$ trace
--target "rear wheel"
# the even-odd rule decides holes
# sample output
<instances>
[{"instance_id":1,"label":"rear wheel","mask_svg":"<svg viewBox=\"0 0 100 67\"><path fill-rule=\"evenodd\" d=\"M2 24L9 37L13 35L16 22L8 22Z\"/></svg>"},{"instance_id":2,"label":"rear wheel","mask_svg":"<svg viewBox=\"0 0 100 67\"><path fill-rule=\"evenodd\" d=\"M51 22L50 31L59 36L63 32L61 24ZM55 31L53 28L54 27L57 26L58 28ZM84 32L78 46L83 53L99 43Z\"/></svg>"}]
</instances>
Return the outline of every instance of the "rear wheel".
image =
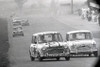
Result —
<instances>
[{"instance_id":1,"label":"rear wheel","mask_svg":"<svg viewBox=\"0 0 100 67\"><path fill-rule=\"evenodd\" d=\"M43 58L41 57L37 58L40 60L38 61L43 61Z\"/></svg>"},{"instance_id":2,"label":"rear wheel","mask_svg":"<svg viewBox=\"0 0 100 67\"><path fill-rule=\"evenodd\" d=\"M22 33L22 36L24 36L24 33Z\"/></svg>"},{"instance_id":3,"label":"rear wheel","mask_svg":"<svg viewBox=\"0 0 100 67\"><path fill-rule=\"evenodd\" d=\"M13 36L14 37L15 37L14 33Z\"/></svg>"},{"instance_id":4,"label":"rear wheel","mask_svg":"<svg viewBox=\"0 0 100 67\"><path fill-rule=\"evenodd\" d=\"M69 61L70 60L70 56L66 57L65 56L65 60Z\"/></svg>"}]
</instances>

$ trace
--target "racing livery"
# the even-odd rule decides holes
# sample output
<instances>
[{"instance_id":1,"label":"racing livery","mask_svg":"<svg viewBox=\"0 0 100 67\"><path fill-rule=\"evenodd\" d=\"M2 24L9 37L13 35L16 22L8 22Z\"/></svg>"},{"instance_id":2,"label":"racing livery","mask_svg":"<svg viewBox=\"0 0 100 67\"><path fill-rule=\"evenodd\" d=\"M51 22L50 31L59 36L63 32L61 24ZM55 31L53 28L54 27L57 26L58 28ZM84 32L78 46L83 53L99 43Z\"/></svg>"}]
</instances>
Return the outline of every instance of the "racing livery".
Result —
<instances>
[{"instance_id":1,"label":"racing livery","mask_svg":"<svg viewBox=\"0 0 100 67\"><path fill-rule=\"evenodd\" d=\"M70 60L70 51L69 47L68 47L66 42L64 42L60 33L52 31L47 31L49 32L45 32L37 33L32 35L32 42L30 46L29 52L31 60L32 61L34 61L36 57L37 59L38 57L39 61L41 61L46 58L56 58L58 60L61 58L59 57L64 57L66 60Z\"/></svg>"},{"instance_id":2,"label":"racing livery","mask_svg":"<svg viewBox=\"0 0 100 67\"><path fill-rule=\"evenodd\" d=\"M91 32L87 30L76 30L78 31L73 31L67 32L66 36L66 40L69 47L70 47L70 51L72 55L75 54L88 54L90 56L93 54L95 54L93 55L97 57L98 55L98 51L95 40L94 41L93 36Z\"/></svg>"}]
</instances>

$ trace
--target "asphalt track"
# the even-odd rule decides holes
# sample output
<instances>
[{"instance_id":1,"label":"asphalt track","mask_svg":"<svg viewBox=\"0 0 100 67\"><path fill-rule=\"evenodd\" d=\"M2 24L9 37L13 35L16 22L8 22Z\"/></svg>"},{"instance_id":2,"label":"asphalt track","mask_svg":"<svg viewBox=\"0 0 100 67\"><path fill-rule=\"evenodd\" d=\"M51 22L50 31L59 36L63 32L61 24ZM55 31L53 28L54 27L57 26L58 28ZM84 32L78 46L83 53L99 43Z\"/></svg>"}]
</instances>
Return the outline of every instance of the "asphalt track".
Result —
<instances>
[{"instance_id":1,"label":"asphalt track","mask_svg":"<svg viewBox=\"0 0 100 67\"><path fill-rule=\"evenodd\" d=\"M45 31L57 31L62 32L60 33L64 36L63 37L65 41L65 33L69 31L81 29L87 29L93 32L95 38L94 39L96 40L98 48L99 48L99 43L100 45L99 40L100 40L99 35L100 31L99 30L98 31L99 27L96 23L88 22L84 20L82 20L79 16L71 15L72 16L68 15L70 16L60 16L62 17L54 16L34 16L28 17L28 18L30 25L30 26L23 27L23 29L25 36L23 37L14 37L12 40L12 46L11 44L9 55L10 55L11 67L93 67L93 66L96 62L97 58L95 57L86 57L88 56L82 57L71 57L70 61L65 61L65 59L63 58L60 59L60 61L56 61L56 59L45 59L44 61L40 62L39 62L37 58L35 61L31 61L29 57L29 52L28 54L30 43L31 45L31 37L33 33L35 33Z\"/></svg>"}]
</instances>

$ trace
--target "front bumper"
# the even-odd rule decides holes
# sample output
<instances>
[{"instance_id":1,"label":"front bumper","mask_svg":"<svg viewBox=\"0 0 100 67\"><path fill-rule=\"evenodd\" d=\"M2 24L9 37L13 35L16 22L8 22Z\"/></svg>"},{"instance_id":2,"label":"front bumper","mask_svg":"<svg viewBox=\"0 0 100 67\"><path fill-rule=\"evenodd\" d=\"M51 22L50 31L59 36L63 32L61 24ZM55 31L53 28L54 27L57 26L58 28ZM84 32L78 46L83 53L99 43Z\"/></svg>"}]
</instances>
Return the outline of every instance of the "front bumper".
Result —
<instances>
[{"instance_id":1,"label":"front bumper","mask_svg":"<svg viewBox=\"0 0 100 67\"><path fill-rule=\"evenodd\" d=\"M41 55L41 57L49 58L52 57L65 57L70 56L70 55L69 51L68 53L64 53L54 54L50 54L46 53L45 55Z\"/></svg>"}]
</instances>

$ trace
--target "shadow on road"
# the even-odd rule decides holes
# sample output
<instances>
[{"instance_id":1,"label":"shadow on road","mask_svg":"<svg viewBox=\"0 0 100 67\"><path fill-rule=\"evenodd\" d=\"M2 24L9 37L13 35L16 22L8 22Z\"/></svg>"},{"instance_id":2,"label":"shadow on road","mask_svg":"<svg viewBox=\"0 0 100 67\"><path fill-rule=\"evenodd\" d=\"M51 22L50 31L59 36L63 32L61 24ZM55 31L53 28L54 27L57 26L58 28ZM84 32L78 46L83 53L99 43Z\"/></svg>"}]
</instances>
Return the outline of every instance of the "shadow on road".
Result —
<instances>
[{"instance_id":1,"label":"shadow on road","mask_svg":"<svg viewBox=\"0 0 100 67\"><path fill-rule=\"evenodd\" d=\"M39 61L38 59L34 61L37 62L57 62L68 61L64 59L57 60L55 59L44 59L43 61ZM70 59L69 61L71 61Z\"/></svg>"}]
</instances>

